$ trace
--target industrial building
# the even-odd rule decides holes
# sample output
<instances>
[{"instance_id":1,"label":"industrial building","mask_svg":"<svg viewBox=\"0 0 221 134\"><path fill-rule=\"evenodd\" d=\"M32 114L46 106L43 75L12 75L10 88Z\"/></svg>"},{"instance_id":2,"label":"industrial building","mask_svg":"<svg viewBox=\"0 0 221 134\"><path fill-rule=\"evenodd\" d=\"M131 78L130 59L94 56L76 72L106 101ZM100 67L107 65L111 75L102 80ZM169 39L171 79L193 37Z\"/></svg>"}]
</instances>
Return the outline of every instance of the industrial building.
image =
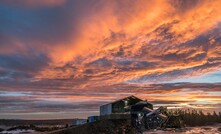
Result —
<instances>
[{"instance_id":1,"label":"industrial building","mask_svg":"<svg viewBox=\"0 0 221 134\"><path fill-rule=\"evenodd\" d=\"M81 125L87 123L87 119L75 119L72 121L72 125L77 126L77 125Z\"/></svg>"},{"instance_id":2,"label":"industrial building","mask_svg":"<svg viewBox=\"0 0 221 134\"><path fill-rule=\"evenodd\" d=\"M119 114L127 112L130 112L130 107L135 104L139 102L144 102L146 103L146 107L152 109L153 109L153 105L145 100L143 100L139 98L132 95L133 96L129 96L119 100L117 100L113 102L100 106L100 116L110 115L115 114Z\"/></svg>"},{"instance_id":3,"label":"industrial building","mask_svg":"<svg viewBox=\"0 0 221 134\"><path fill-rule=\"evenodd\" d=\"M89 116L88 119L89 124L91 122L93 122L97 121L101 118L98 116Z\"/></svg>"}]
</instances>

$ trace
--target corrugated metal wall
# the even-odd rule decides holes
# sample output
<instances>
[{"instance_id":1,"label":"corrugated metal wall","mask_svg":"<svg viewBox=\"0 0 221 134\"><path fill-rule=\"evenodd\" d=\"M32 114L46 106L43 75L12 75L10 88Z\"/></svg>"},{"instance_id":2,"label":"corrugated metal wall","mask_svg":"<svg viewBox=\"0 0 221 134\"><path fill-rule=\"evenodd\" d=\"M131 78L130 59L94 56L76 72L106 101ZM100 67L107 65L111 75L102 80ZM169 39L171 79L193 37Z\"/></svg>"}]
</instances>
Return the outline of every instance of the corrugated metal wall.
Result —
<instances>
[{"instance_id":1,"label":"corrugated metal wall","mask_svg":"<svg viewBox=\"0 0 221 134\"><path fill-rule=\"evenodd\" d=\"M100 115L108 115L112 113L112 104L107 104L100 107Z\"/></svg>"}]
</instances>

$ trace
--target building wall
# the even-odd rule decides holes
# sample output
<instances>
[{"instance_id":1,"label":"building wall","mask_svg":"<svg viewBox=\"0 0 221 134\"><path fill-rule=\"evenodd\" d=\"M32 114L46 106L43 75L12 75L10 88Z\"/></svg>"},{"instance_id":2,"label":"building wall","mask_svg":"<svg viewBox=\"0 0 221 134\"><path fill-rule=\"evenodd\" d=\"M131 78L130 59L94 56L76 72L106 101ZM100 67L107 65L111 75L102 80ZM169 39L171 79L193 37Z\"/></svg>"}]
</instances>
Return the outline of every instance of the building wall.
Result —
<instances>
[{"instance_id":1,"label":"building wall","mask_svg":"<svg viewBox=\"0 0 221 134\"><path fill-rule=\"evenodd\" d=\"M91 116L89 117L88 118L88 122L92 122L97 121L99 120L99 116Z\"/></svg>"},{"instance_id":2,"label":"building wall","mask_svg":"<svg viewBox=\"0 0 221 134\"><path fill-rule=\"evenodd\" d=\"M119 101L112 104L112 113L121 113L126 112L124 108L125 107L125 103L123 101Z\"/></svg>"},{"instance_id":3,"label":"building wall","mask_svg":"<svg viewBox=\"0 0 221 134\"><path fill-rule=\"evenodd\" d=\"M72 121L72 125L81 125L87 123L87 120L85 119L75 119Z\"/></svg>"},{"instance_id":4,"label":"building wall","mask_svg":"<svg viewBox=\"0 0 221 134\"><path fill-rule=\"evenodd\" d=\"M108 115L112 114L116 114L128 112L130 111L130 106L131 106L138 103L143 102L143 100L138 98L134 96L131 96L124 98L117 101L115 101L111 103L104 105L100 107L100 116ZM149 103L146 100L145 103L146 107L151 108L149 109L153 109L153 105Z\"/></svg>"},{"instance_id":5,"label":"building wall","mask_svg":"<svg viewBox=\"0 0 221 134\"><path fill-rule=\"evenodd\" d=\"M107 104L100 107L100 115L107 115L112 113L112 104Z\"/></svg>"},{"instance_id":6,"label":"building wall","mask_svg":"<svg viewBox=\"0 0 221 134\"><path fill-rule=\"evenodd\" d=\"M130 113L114 113L116 114L112 114L100 116L101 121L102 120L107 119L124 119L129 120L131 117Z\"/></svg>"},{"instance_id":7,"label":"building wall","mask_svg":"<svg viewBox=\"0 0 221 134\"><path fill-rule=\"evenodd\" d=\"M128 98L117 101L113 103L112 104L112 113L120 113L129 112L130 110L125 107L128 107L137 103L141 101L142 101L142 100L138 98L128 97Z\"/></svg>"}]
</instances>

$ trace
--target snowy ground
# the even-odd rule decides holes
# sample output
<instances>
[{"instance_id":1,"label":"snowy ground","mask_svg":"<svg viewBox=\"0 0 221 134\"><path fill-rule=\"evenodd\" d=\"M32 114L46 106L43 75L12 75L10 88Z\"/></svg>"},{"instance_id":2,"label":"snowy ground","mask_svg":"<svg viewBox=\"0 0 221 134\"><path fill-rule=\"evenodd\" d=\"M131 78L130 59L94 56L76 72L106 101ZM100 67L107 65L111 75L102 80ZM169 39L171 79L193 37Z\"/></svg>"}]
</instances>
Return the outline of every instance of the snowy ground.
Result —
<instances>
[{"instance_id":1,"label":"snowy ground","mask_svg":"<svg viewBox=\"0 0 221 134\"><path fill-rule=\"evenodd\" d=\"M16 130L8 131L4 131L0 132L0 134L14 134L27 133L32 133L36 131L34 130L22 130L18 129Z\"/></svg>"},{"instance_id":2,"label":"snowy ground","mask_svg":"<svg viewBox=\"0 0 221 134\"><path fill-rule=\"evenodd\" d=\"M142 134L221 134L221 124L216 124L218 125L210 126L194 127L188 127L182 130L183 131L178 130L174 130L174 129L164 131L160 130L154 130L145 132ZM33 130L15 130L11 131L6 131L0 132L0 134L13 134L30 133L37 133Z\"/></svg>"}]
</instances>

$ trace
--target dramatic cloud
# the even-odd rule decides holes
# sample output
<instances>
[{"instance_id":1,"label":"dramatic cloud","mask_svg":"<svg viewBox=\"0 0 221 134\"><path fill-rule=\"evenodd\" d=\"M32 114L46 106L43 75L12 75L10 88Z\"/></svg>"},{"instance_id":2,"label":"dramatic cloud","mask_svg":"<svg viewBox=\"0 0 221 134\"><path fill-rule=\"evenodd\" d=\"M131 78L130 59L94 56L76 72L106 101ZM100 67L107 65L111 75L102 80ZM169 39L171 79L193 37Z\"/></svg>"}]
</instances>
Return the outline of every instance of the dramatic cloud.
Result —
<instances>
[{"instance_id":1,"label":"dramatic cloud","mask_svg":"<svg viewBox=\"0 0 221 134\"><path fill-rule=\"evenodd\" d=\"M24 107L30 108L28 112L32 115L34 111L51 113L58 112L64 108L66 113L84 109L93 109L95 113L84 113L87 115L94 114L98 114L98 106L109 101L125 96L135 94L158 105L196 107L204 103L210 105L215 108L220 104L220 82L221 77L219 74L221 67L221 13L219 0L193 0L189 1L183 0L138 0L134 1L130 0L122 1L114 0L110 1L98 0L24 0L18 1L14 0L0 0L0 75L0 105L6 109L0 111L0 117L6 116L6 113L18 113L19 118L30 118L30 116L24 116ZM55 114L48 117L55 117ZM68 113L66 117L71 117Z\"/></svg>"}]
</instances>

